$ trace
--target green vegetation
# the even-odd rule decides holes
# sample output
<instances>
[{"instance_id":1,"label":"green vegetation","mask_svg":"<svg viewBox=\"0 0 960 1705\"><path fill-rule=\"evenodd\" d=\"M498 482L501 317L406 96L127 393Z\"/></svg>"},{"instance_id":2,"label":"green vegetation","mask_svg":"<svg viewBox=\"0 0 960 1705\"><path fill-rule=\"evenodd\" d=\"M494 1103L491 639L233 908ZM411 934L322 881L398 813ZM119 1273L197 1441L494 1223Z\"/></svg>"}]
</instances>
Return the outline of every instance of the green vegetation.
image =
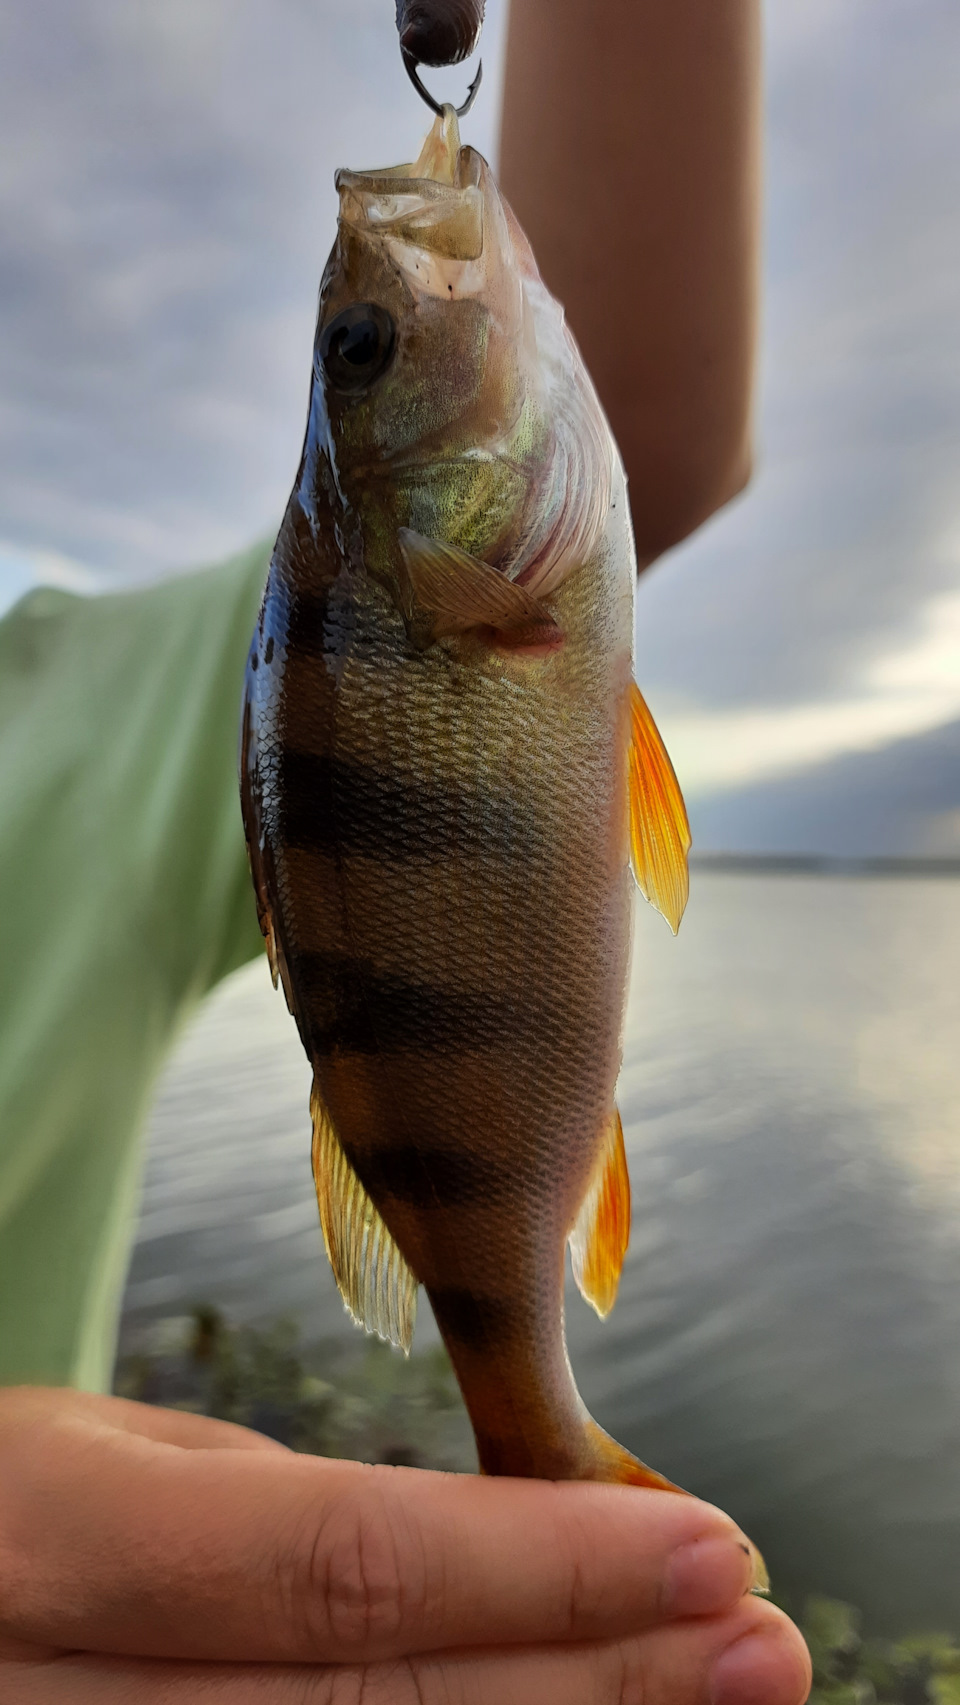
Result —
<instances>
[{"instance_id":1,"label":"green vegetation","mask_svg":"<svg viewBox=\"0 0 960 1705\"><path fill-rule=\"evenodd\" d=\"M256 1429L300 1452L464 1472L477 1468L472 1436L450 1363L441 1347L414 1355L408 1361L377 1339L357 1337L357 1348L345 1352L341 1344L301 1347L297 1326L285 1320L266 1328L229 1326L214 1308L201 1308L190 1318L160 1322L141 1352L121 1358L113 1387L118 1395L212 1416Z\"/></svg>"},{"instance_id":2,"label":"green vegetation","mask_svg":"<svg viewBox=\"0 0 960 1705\"><path fill-rule=\"evenodd\" d=\"M161 1322L142 1351L122 1358L114 1387L120 1395L218 1417L254 1428L302 1452L468 1472L476 1467L470 1431L450 1365L441 1348L415 1354L408 1362L375 1339L358 1339L356 1351L325 1345L302 1349L296 1326L282 1321L267 1329L228 1326L215 1310L204 1307L189 1319ZM896 1642L861 1636L858 1611L834 1600L814 1596L801 1609L787 1605L801 1625L814 1658L814 1684L810 1705L960 1705L960 1643L947 1634L919 1634Z\"/></svg>"},{"instance_id":3,"label":"green vegetation","mask_svg":"<svg viewBox=\"0 0 960 1705\"><path fill-rule=\"evenodd\" d=\"M877 1702L888 1702L892 1705L960 1705L960 1643L944 1633L916 1635L895 1642L860 1638L858 1613L850 1606L825 1598L809 1598L799 1619L814 1662L814 1685L810 1705L873 1705Z\"/></svg>"}]
</instances>

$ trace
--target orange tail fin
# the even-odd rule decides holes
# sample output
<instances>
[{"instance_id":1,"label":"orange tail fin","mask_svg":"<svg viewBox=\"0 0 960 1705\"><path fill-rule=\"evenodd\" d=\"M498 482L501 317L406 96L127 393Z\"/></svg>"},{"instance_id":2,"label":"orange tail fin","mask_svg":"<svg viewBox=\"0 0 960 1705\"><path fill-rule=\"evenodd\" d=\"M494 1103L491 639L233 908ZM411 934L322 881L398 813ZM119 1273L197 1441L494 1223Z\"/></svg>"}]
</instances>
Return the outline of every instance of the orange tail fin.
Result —
<instances>
[{"instance_id":1,"label":"orange tail fin","mask_svg":"<svg viewBox=\"0 0 960 1705\"><path fill-rule=\"evenodd\" d=\"M592 1419L587 1421L585 1428L585 1454L595 1465L595 1472L584 1471L582 1477L600 1481L632 1485L686 1495L683 1488L679 1487L655 1470L650 1468L619 1444Z\"/></svg>"},{"instance_id":2,"label":"orange tail fin","mask_svg":"<svg viewBox=\"0 0 960 1705\"><path fill-rule=\"evenodd\" d=\"M617 1443L591 1419L586 1426L587 1441L597 1464L597 1473L591 1474L585 1473L582 1477L687 1495L684 1490L644 1464ZM744 1536L744 1548L750 1556L753 1567L753 1577L750 1590L757 1595L767 1595L770 1590L769 1576L763 1557L757 1548Z\"/></svg>"}]
</instances>

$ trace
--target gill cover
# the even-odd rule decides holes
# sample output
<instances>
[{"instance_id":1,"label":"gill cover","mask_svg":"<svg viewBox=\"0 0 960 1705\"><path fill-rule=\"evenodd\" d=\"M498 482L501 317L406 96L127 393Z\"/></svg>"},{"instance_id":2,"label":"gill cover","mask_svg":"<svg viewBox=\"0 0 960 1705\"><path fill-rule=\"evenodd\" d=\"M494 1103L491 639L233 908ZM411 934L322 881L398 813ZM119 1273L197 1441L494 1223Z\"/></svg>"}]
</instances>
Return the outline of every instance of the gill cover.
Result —
<instances>
[{"instance_id":1,"label":"gill cover","mask_svg":"<svg viewBox=\"0 0 960 1705\"><path fill-rule=\"evenodd\" d=\"M476 561L475 594L488 568L529 600L505 598L507 628L552 621L542 603L598 546L608 514L616 453L600 405L560 309L540 279L528 245L481 155L460 143L456 113L449 105L439 114L415 162L394 168L338 172L339 240L324 285L318 352L328 394L329 436L342 489L364 515L363 554L369 571L391 585L408 621L417 577L445 581L444 603L422 601L415 644L464 630L466 557ZM500 626L478 595L476 625Z\"/></svg>"}]
</instances>

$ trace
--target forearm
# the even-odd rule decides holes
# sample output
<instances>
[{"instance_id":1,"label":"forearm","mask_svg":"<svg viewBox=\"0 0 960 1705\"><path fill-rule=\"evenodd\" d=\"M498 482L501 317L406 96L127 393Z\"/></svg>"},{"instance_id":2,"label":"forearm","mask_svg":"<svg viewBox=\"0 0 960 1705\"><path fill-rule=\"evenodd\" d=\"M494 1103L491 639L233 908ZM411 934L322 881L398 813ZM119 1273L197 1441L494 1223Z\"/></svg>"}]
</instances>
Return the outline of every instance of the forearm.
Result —
<instances>
[{"instance_id":1,"label":"forearm","mask_svg":"<svg viewBox=\"0 0 960 1705\"><path fill-rule=\"evenodd\" d=\"M502 123L500 180L530 238L548 287L562 300L617 437L627 470L641 566L681 539L742 488L749 474L757 317L760 150L760 0L512 0Z\"/></svg>"}]
</instances>

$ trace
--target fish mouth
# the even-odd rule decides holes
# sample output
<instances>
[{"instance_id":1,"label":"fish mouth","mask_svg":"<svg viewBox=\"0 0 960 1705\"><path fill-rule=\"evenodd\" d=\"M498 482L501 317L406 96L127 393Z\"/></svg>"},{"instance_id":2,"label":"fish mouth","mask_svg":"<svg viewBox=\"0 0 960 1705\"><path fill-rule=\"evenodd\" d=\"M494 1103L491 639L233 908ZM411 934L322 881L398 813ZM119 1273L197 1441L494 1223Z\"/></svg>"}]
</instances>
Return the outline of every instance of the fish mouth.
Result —
<instances>
[{"instance_id":1,"label":"fish mouth","mask_svg":"<svg viewBox=\"0 0 960 1705\"><path fill-rule=\"evenodd\" d=\"M478 261L483 253L485 164L476 150L461 146L456 111L449 103L442 109L425 140L418 159L411 164L365 171L339 170L335 180L340 199L340 220L370 238L384 242L392 252L409 248L454 261Z\"/></svg>"}]
</instances>

